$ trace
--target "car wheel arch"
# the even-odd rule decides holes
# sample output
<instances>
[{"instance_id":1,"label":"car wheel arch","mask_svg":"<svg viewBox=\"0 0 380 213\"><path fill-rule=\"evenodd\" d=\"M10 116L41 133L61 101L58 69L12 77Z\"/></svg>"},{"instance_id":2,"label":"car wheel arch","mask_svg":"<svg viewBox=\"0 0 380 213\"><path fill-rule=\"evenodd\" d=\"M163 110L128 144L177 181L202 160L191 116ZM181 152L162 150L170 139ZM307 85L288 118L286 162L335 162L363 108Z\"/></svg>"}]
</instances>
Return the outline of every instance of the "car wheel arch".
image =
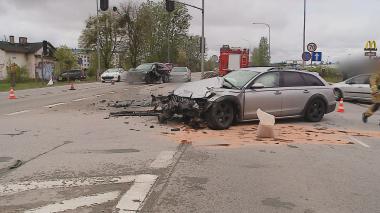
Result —
<instances>
[{"instance_id":1,"label":"car wheel arch","mask_svg":"<svg viewBox=\"0 0 380 213\"><path fill-rule=\"evenodd\" d=\"M227 102L232 103L232 105L234 109L235 114L235 118L239 119L240 121L242 114L241 116L242 110L242 108L241 103L240 103L238 98L234 96L222 96L214 101L214 103Z\"/></svg>"}]
</instances>

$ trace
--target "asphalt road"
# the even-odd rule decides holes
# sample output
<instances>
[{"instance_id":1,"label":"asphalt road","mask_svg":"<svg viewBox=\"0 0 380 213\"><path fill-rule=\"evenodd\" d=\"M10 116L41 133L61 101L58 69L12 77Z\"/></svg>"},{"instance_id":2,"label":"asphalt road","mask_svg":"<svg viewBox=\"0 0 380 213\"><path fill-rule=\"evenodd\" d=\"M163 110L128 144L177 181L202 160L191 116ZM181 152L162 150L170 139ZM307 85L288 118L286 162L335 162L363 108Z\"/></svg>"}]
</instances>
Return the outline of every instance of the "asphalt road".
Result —
<instances>
[{"instance_id":1,"label":"asphalt road","mask_svg":"<svg viewBox=\"0 0 380 213\"><path fill-rule=\"evenodd\" d=\"M307 213L322 212L376 212L380 209L379 160L379 139L374 137L350 136L351 144L300 143L290 144L249 144L242 146L205 146L175 141L171 129L178 124L159 125L155 117L130 117L108 118L109 111L122 110L107 106L114 101L129 100L148 101L150 94L163 94L177 87L180 83L141 85L91 83L78 85L75 91L67 90L70 86L16 91L17 100L6 100L7 93L0 93L0 212L177 212L298 212ZM346 113L334 113L327 115L318 127L333 129L379 132L380 115L373 116L368 124L362 124L360 116L367 105L345 103ZM310 126L301 120L284 120L279 123ZM209 141L220 143L219 139L210 137ZM246 125L256 126L255 122Z\"/></svg>"}]
</instances>

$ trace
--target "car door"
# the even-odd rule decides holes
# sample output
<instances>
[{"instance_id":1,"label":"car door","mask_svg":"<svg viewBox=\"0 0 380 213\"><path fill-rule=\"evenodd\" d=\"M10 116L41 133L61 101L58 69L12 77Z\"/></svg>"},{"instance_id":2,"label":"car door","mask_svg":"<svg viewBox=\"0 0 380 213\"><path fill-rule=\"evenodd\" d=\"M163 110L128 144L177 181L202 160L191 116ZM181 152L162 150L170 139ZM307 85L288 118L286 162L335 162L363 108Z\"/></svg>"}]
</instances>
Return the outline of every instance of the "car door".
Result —
<instances>
[{"instance_id":1,"label":"car door","mask_svg":"<svg viewBox=\"0 0 380 213\"><path fill-rule=\"evenodd\" d=\"M352 99L366 99L370 98L370 90L369 81L370 75L360 75L355 77L354 77L346 81L347 86L345 87L344 92L344 97Z\"/></svg>"},{"instance_id":2,"label":"car door","mask_svg":"<svg viewBox=\"0 0 380 213\"><path fill-rule=\"evenodd\" d=\"M267 72L262 74L255 78L253 82L244 90L244 108L243 119L248 120L257 119L257 113L256 113L259 108L262 110L275 116L281 116L282 100L282 94L280 91L279 85L280 79L280 75L278 71L274 71L272 72ZM253 84L261 83L265 87L258 89L252 88Z\"/></svg>"},{"instance_id":3,"label":"car door","mask_svg":"<svg viewBox=\"0 0 380 213\"><path fill-rule=\"evenodd\" d=\"M292 71L281 71L280 85L283 99L282 106L282 111L281 116L289 116L300 115L306 105L307 102L310 98L313 93L311 87L307 86L307 84L300 72Z\"/></svg>"}]
</instances>

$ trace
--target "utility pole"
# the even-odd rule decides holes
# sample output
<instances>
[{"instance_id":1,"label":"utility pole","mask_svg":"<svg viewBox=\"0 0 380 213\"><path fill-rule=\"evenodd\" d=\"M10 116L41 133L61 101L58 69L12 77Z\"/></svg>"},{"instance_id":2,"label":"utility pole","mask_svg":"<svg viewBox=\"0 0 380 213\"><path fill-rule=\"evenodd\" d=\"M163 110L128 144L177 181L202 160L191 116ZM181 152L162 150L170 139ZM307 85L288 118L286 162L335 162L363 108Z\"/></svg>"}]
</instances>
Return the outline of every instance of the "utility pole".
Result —
<instances>
[{"instance_id":1,"label":"utility pole","mask_svg":"<svg viewBox=\"0 0 380 213\"><path fill-rule=\"evenodd\" d=\"M96 15L97 21L97 65L96 80L99 80L100 68L100 43L99 36L100 38L99 27L99 5L98 0L96 0L97 12L97 17Z\"/></svg>"},{"instance_id":2,"label":"utility pole","mask_svg":"<svg viewBox=\"0 0 380 213\"><path fill-rule=\"evenodd\" d=\"M304 18L303 33L303 50L302 54L303 53L307 50L305 50L306 41L306 37L305 39L306 35L306 0L304 0ZM305 62L303 59L303 69L305 66Z\"/></svg>"}]
</instances>

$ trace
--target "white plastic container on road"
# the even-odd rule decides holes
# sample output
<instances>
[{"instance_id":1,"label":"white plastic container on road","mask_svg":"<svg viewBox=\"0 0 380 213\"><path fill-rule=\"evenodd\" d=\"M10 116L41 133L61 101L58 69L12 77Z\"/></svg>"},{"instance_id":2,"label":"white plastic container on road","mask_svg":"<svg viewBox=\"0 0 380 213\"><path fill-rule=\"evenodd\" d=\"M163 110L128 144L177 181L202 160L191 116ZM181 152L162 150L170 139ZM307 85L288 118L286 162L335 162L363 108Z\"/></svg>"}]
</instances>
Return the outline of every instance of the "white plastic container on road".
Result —
<instances>
[{"instance_id":1,"label":"white plastic container on road","mask_svg":"<svg viewBox=\"0 0 380 213\"><path fill-rule=\"evenodd\" d=\"M260 138L276 138L277 136L274 126L275 124L275 117L272 115L263 111L260 109L257 110L257 115L260 121L257 133L257 137Z\"/></svg>"}]
</instances>

